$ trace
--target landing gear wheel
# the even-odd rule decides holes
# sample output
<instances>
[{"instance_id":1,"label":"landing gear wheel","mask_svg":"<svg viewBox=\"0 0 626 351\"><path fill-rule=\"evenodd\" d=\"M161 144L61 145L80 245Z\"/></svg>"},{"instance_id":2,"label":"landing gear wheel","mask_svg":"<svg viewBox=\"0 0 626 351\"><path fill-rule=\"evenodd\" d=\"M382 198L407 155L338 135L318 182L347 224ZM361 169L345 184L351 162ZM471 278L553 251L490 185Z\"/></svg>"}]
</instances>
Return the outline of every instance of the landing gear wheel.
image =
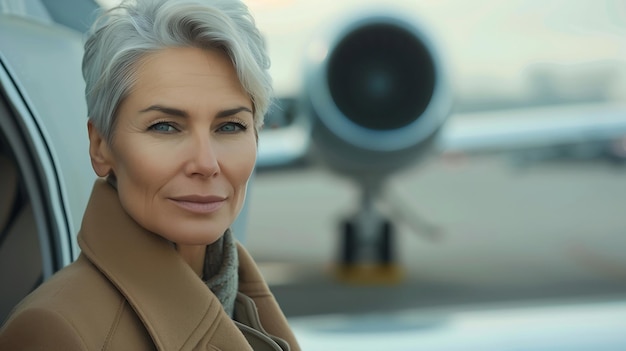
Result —
<instances>
[{"instance_id":1,"label":"landing gear wheel","mask_svg":"<svg viewBox=\"0 0 626 351\"><path fill-rule=\"evenodd\" d=\"M340 264L348 266L356 263L357 245L357 235L354 224L351 221L347 220L343 222L342 228L341 239Z\"/></svg>"},{"instance_id":2,"label":"landing gear wheel","mask_svg":"<svg viewBox=\"0 0 626 351\"><path fill-rule=\"evenodd\" d=\"M393 264L394 258L394 254L393 249L394 245L393 234L394 236L393 227L391 222L387 220L383 224L381 233L380 242L378 249L380 262L383 265L388 265Z\"/></svg>"},{"instance_id":3,"label":"landing gear wheel","mask_svg":"<svg viewBox=\"0 0 626 351\"><path fill-rule=\"evenodd\" d=\"M378 231L376 240L368 242L360 241L359 233L356 224L352 221L346 220L341 224L340 256L338 264L336 268L336 275L339 280L346 283L365 285L381 285L396 284L402 281L403 275L402 269L394 261L394 235L392 223L388 220L384 220L380 226ZM363 257L362 253L370 253L369 257Z\"/></svg>"}]
</instances>

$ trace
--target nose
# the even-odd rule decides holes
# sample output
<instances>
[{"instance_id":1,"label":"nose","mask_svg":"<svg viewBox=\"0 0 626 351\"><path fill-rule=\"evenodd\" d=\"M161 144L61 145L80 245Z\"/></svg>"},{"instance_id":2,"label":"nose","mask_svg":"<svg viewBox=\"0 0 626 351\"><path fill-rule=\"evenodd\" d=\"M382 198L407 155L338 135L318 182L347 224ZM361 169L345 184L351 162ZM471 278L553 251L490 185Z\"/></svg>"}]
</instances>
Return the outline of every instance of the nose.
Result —
<instances>
[{"instance_id":1,"label":"nose","mask_svg":"<svg viewBox=\"0 0 626 351\"><path fill-rule=\"evenodd\" d=\"M188 176L194 176L206 178L214 176L218 174L220 170L216 149L212 143L210 136L196 136L190 144L188 150L188 161L186 164L185 171Z\"/></svg>"}]
</instances>

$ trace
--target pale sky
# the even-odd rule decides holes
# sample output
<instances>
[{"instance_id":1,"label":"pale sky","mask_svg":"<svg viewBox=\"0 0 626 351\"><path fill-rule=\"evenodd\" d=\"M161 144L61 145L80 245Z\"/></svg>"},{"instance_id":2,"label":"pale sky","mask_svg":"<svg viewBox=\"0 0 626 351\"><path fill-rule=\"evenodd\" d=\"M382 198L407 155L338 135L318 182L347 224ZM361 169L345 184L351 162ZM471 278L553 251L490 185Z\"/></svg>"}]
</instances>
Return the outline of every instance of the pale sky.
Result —
<instances>
[{"instance_id":1,"label":"pale sky","mask_svg":"<svg viewBox=\"0 0 626 351\"><path fill-rule=\"evenodd\" d=\"M302 83L303 61L305 50L320 31L334 21L348 18L358 11L369 8L395 9L415 17L431 35L445 58L454 89L461 95L484 94L526 94L529 89L529 72L543 68L550 71L573 89L591 84L602 84L602 77L611 76L612 94L626 99L626 53L626 2L619 0L472 0L384 0L246 0L261 31L266 37L272 64L271 70L277 94L292 94L300 89ZM115 0L100 0L100 2L115 3Z\"/></svg>"}]
</instances>

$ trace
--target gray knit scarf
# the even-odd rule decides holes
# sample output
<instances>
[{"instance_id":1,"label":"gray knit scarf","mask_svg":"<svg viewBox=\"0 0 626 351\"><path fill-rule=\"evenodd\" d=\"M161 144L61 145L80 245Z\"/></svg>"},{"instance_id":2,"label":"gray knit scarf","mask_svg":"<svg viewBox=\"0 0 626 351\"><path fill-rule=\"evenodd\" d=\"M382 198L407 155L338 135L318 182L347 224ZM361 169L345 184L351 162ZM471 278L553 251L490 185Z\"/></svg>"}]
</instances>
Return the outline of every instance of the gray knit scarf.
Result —
<instances>
[{"instance_id":1,"label":"gray knit scarf","mask_svg":"<svg viewBox=\"0 0 626 351\"><path fill-rule=\"evenodd\" d=\"M221 238L211 245L207 245L206 249L203 275L202 279L208 287L219 300L227 314L232 317L233 316L235 300L238 289L238 257L236 244L230 229L228 229Z\"/></svg>"}]
</instances>

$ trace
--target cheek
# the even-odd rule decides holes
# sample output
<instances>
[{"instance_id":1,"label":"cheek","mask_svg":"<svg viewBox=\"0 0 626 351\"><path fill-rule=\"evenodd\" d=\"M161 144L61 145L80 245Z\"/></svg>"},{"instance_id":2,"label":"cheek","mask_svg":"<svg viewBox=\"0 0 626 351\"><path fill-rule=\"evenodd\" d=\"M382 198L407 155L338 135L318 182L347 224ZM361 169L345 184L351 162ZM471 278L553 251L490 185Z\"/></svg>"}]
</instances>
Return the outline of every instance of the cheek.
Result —
<instances>
[{"instance_id":1,"label":"cheek","mask_svg":"<svg viewBox=\"0 0 626 351\"><path fill-rule=\"evenodd\" d=\"M225 174L227 174L231 184L236 190L244 190L249 178L253 171L256 159L256 144L253 138L250 138L250 140L246 140L246 142L234 143L224 149L221 167Z\"/></svg>"},{"instance_id":2,"label":"cheek","mask_svg":"<svg viewBox=\"0 0 626 351\"><path fill-rule=\"evenodd\" d=\"M146 186L154 182L164 175L170 173L168 170L176 166L176 160L179 159L174 151L177 149L170 145L167 147L156 143L142 142L128 143L121 145L122 149L117 154L117 159L115 171L119 181L122 176L129 177L126 180L132 183L139 183Z\"/></svg>"}]
</instances>

